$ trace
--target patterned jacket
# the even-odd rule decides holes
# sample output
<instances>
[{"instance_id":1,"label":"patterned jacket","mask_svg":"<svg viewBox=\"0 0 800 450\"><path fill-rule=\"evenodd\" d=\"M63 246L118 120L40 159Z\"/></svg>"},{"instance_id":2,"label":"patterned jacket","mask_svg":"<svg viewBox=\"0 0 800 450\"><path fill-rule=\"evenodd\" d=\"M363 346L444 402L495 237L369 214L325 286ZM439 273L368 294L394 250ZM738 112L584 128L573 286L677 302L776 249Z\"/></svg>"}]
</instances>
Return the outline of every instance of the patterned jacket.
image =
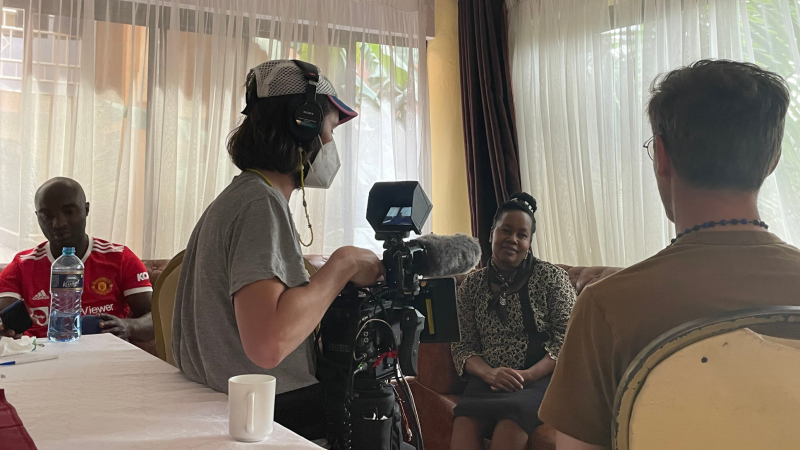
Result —
<instances>
[{"instance_id":1,"label":"patterned jacket","mask_svg":"<svg viewBox=\"0 0 800 450\"><path fill-rule=\"evenodd\" d=\"M452 352L455 365L459 375L464 375L464 367L466 360L472 356L481 356L492 368L507 367L519 370L523 369L528 342L528 337L524 327L519 292L507 296L508 320L506 324L500 322L495 312L488 308L491 296L488 285L488 273L484 268L469 275L461 285L458 292L458 301L462 341L452 344ZM555 361L563 344L568 321L576 298L576 293L566 272L562 269L547 262L537 260L536 265L528 283L529 293L537 329L546 333L549 338L544 345L546 351Z\"/></svg>"}]
</instances>

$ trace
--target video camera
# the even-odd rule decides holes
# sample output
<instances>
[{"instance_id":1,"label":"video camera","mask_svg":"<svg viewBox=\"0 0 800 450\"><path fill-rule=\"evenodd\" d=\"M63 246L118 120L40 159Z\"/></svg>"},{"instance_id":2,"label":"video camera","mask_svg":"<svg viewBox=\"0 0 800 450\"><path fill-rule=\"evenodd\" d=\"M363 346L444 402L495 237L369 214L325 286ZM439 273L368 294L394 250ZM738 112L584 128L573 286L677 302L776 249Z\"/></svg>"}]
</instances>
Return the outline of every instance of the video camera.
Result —
<instances>
[{"instance_id":1,"label":"video camera","mask_svg":"<svg viewBox=\"0 0 800 450\"><path fill-rule=\"evenodd\" d=\"M335 300L323 318L317 338L317 377L325 385L328 438L335 449L399 449L399 407L390 380L395 379L399 386L407 387L401 375L416 375L419 343L447 343L460 341L455 278L443 276L467 272L476 265L480 255L480 247L467 236L425 236L412 241L406 241L411 231L419 234L432 209L432 204L418 182L386 182L375 184L369 194L366 218L376 233L376 239L384 243L383 263L386 270L385 280L365 288L348 285ZM417 429L417 448L422 448L421 437ZM410 390L406 394L413 405Z\"/></svg>"}]
</instances>

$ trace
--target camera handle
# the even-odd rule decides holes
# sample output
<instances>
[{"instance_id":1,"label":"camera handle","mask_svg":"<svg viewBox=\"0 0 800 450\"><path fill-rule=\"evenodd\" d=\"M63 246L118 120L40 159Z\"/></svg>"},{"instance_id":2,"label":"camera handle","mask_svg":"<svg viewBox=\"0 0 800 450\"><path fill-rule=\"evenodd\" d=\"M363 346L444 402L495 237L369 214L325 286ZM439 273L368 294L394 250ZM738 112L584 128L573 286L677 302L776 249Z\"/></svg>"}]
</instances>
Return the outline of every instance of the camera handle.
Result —
<instances>
[{"instance_id":1,"label":"camera handle","mask_svg":"<svg viewBox=\"0 0 800 450\"><path fill-rule=\"evenodd\" d=\"M404 375L417 376L417 370L418 354L420 342L420 336L424 326L424 316L413 307L408 307L401 317L400 323L400 327L402 334L402 339L399 348L399 357L400 367Z\"/></svg>"}]
</instances>

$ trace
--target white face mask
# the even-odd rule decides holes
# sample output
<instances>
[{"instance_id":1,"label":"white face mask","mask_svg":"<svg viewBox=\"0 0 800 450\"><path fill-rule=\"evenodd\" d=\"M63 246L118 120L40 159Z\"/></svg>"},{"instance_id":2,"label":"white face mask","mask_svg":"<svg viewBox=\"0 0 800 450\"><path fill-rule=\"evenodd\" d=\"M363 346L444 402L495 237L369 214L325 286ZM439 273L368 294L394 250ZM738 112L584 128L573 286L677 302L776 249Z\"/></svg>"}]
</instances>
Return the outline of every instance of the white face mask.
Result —
<instances>
[{"instance_id":1,"label":"white face mask","mask_svg":"<svg viewBox=\"0 0 800 450\"><path fill-rule=\"evenodd\" d=\"M311 165L309 170L304 179L304 186L308 188L313 188L328 189L331 185L340 167L340 162L336 146L335 141L331 140L328 144L324 144ZM320 144L322 142L320 136Z\"/></svg>"}]
</instances>

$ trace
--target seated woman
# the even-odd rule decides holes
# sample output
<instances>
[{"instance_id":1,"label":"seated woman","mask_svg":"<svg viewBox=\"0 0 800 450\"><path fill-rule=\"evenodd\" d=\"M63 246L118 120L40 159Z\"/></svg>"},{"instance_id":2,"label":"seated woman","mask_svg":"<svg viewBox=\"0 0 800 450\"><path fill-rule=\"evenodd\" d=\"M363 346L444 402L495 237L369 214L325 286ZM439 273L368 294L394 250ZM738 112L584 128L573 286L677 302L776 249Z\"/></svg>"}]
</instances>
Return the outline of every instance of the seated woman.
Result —
<instances>
[{"instance_id":1,"label":"seated woman","mask_svg":"<svg viewBox=\"0 0 800 450\"><path fill-rule=\"evenodd\" d=\"M500 206L495 215L491 233L492 257L488 267L470 274L459 289L458 296L462 341L452 345L453 358L458 374L468 379L465 391L456 407L451 450L484 449L483 438L491 438L491 449L525 449L529 436L541 423L537 414L562 344L576 295L566 271L534 257L530 249L533 234L537 228L534 214L537 208L535 199L527 193L519 193Z\"/></svg>"}]
</instances>

